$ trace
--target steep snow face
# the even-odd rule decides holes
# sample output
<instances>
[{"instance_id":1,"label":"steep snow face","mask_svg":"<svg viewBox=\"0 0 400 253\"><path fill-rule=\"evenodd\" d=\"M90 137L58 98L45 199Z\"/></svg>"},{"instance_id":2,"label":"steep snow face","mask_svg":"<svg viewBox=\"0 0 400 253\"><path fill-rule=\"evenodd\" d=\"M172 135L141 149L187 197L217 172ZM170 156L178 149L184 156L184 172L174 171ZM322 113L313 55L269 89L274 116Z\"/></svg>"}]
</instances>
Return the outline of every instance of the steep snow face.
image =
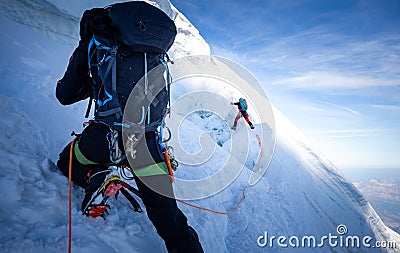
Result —
<instances>
[{"instance_id":1,"label":"steep snow face","mask_svg":"<svg viewBox=\"0 0 400 253\"><path fill-rule=\"evenodd\" d=\"M109 0L75 1L65 0L15 0L11 1L0 1L0 13L19 23L26 25L33 29L44 33L56 40L62 41L72 48L76 46L79 39L79 22L84 10L96 7L103 7L118 1ZM210 47L200 35L198 30L188 21L188 19L166 0L147 0L147 2L163 10L169 17L175 21L178 33L174 44L170 51L171 57L175 58L191 54L206 55L210 54Z\"/></svg>"},{"instance_id":2,"label":"steep snow face","mask_svg":"<svg viewBox=\"0 0 400 253\"><path fill-rule=\"evenodd\" d=\"M273 182L279 192L283 193L283 202L287 203L287 215L291 216L292 222L306 227L310 225L315 234L322 236L334 233L339 225L345 225L348 230L346 235L357 235L361 238L373 234L376 240L393 240L398 242L400 238L398 234L387 228L368 202L364 198L360 192L328 161L315 151L311 147L305 137L276 109L274 113L277 126L277 147L270 167L268 179ZM333 248L333 252L359 251L363 252L367 249L356 249ZM388 252L397 252L392 249ZM306 232L311 228L305 228Z\"/></svg>"},{"instance_id":3,"label":"steep snow face","mask_svg":"<svg viewBox=\"0 0 400 253\"><path fill-rule=\"evenodd\" d=\"M303 236L312 236L316 238L316 244L320 243L322 238L330 234L340 236L337 231L338 227L342 229L347 228L347 235L355 235L362 239L370 236L374 240L399 242L400 236L385 226L379 217L357 189L328 161L312 149L305 138L278 110L274 109L277 133L277 146L269 169L263 179L253 187L246 185L252 165L260 151L257 147L257 140L252 133L249 140L253 142L253 147L250 151L246 164L246 168L234 183L225 191L215 198L223 196L226 191L230 191L232 197L238 199L239 193L245 188L246 200L236 214L228 217L228 224L227 247L230 252L236 252L238 248L245 250L250 248L257 252L263 250L250 244L265 232L269 233L269 240L273 236L285 236L288 240L289 236L297 236L301 240ZM237 131L232 133L229 129L227 121L211 113L201 111L191 114L187 119L215 139L223 149L230 150L229 141L229 135L245 132L247 125L243 122L239 122ZM324 248L332 252L348 252L381 251L380 249L348 247L330 247L326 243ZM210 170L218 164L213 161L202 166L199 170L206 168ZM321 252L318 248L307 248L307 252ZM275 240L274 252L285 251L278 247ZM383 252L396 252L396 249L382 249ZM206 205L215 202L208 200ZM256 125L255 134L260 126ZM200 134L191 133L196 137ZM225 157L219 154L223 161ZM221 88L220 93L225 93ZM200 103L197 99L194 103ZM179 170L177 176L181 175Z\"/></svg>"},{"instance_id":4,"label":"steep snow face","mask_svg":"<svg viewBox=\"0 0 400 253\"><path fill-rule=\"evenodd\" d=\"M65 252L67 245L67 179L58 172L54 164L57 154L70 139L69 132L73 130L80 131L87 102L67 107L60 106L54 96L55 83L64 71L72 48L78 41L78 20L85 7L102 6L112 1L66 1L46 0L24 1L0 2L1 13L31 27L28 28L1 16L1 25L8 28L0 34L1 66L0 93L0 160L0 192L2 199L0 214L0 252ZM190 203L220 211L229 211L240 201L243 192L246 197L235 213L228 215L218 215L179 204L192 226L196 229L206 252L285 252L289 250L278 246L277 239L273 240L273 247L258 247L257 240L267 232L269 237L313 235L318 240L327 235L339 236L336 230L341 223L348 228L347 235L372 236L371 244L377 240L397 241L397 249L385 249L330 246L326 243L323 248L299 248L297 252L398 252L400 245L400 236L387 228L358 190L341 175L334 166L317 154L297 130L278 110L274 110L277 133L277 146L269 169L263 178L253 187L247 186L253 163L260 151L255 148L251 150L245 167L232 184L217 195ZM112 208L107 220L85 218L78 211L84 193L81 189L73 188L73 252L166 252L164 245L146 215L133 212L126 200L122 197L110 203ZM182 144L194 153L199 148L198 137L205 132L219 143L215 147L216 157L197 167L181 165L176 176L192 179L205 176L224 161L217 158L229 156L229 136L233 134L229 129L234 113L227 113L229 117L222 119L209 114L195 113L183 122L179 133ZM173 50L175 56L209 52L209 48L195 28L188 23L184 17L178 14L184 24ZM158 5L171 16L177 12L168 2L159 0ZM58 41L51 41L41 33L33 32L30 28L40 30ZM246 126L241 119L238 128L239 133L246 130ZM257 140L252 136L250 140L257 148ZM191 87L187 90L178 90L177 94L195 89ZM230 97L222 88L220 94ZM197 43L199 48L190 48Z\"/></svg>"}]
</instances>

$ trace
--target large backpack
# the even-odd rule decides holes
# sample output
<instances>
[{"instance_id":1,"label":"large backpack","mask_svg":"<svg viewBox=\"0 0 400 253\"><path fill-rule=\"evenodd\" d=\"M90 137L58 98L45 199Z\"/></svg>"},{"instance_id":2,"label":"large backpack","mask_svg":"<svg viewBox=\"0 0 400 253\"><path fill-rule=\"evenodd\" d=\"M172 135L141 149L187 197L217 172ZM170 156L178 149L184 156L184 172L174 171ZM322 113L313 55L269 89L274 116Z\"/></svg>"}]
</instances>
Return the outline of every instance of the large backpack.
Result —
<instances>
[{"instance_id":1,"label":"large backpack","mask_svg":"<svg viewBox=\"0 0 400 253\"><path fill-rule=\"evenodd\" d=\"M239 101L242 111L247 111L247 107L248 108L246 99L242 98L240 98Z\"/></svg>"},{"instance_id":2,"label":"large backpack","mask_svg":"<svg viewBox=\"0 0 400 253\"><path fill-rule=\"evenodd\" d=\"M146 132L155 130L162 122L167 112L167 107L169 100L169 86L168 68L166 62L168 58L167 51L172 46L177 32L174 22L161 10L149 4L139 1L114 4L104 8L97 8L86 11L82 17L80 34L82 39L90 39L88 50L88 63L93 83L91 99L95 100L95 120L102 122L117 130L121 130L123 126L129 128L131 124L122 121L124 111L129 95L140 79L144 77L146 80L144 85L135 96L135 115L132 119L132 124L142 124L145 128ZM149 72L156 67L163 69L152 74L152 79L146 79ZM88 116L90 108L90 102L86 116ZM152 95L151 100L148 94Z\"/></svg>"}]
</instances>

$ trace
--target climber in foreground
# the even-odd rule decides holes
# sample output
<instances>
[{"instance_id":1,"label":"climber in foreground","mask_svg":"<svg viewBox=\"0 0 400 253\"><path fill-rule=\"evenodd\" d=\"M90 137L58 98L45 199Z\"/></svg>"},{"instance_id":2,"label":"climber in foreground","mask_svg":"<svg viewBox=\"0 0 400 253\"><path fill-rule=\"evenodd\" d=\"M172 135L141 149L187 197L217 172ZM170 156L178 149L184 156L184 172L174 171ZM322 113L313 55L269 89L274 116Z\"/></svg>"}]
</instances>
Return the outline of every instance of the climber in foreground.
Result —
<instances>
[{"instance_id":1,"label":"climber in foreground","mask_svg":"<svg viewBox=\"0 0 400 253\"><path fill-rule=\"evenodd\" d=\"M231 105L237 105L239 111L236 117L235 118L233 126L231 128L236 131L238 119L239 120L242 117L244 117L246 121L249 125L251 129L254 129L254 127L252 123L249 118L247 111L248 108L246 99L242 98L240 98L238 102L231 102Z\"/></svg>"},{"instance_id":2,"label":"climber in foreground","mask_svg":"<svg viewBox=\"0 0 400 253\"><path fill-rule=\"evenodd\" d=\"M155 227L157 232L164 241L168 252L181 253L191 252L196 253L204 252L194 229L188 225L186 217L178 207L173 195L173 189L167 165L167 159L159 129L163 124L168 108L170 80L164 79L164 73L168 71L167 65L168 57L166 53L173 43L177 32L174 22L160 9L141 1L135 1L114 4L103 8L95 8L84 12L80 25L80 39L79 44L71 56L67 69L62 79L57 82L56 96L62 105L69 105L85 99L90 98L86 117L90 114L91 100L95 101L94 119L89 121L81 134L77 134L75 140L66 146L60 154L57 166L64 175L68 177L71 168L72 182L85 189L85 196L82 203L82 214L91 217L104 217L109 207L107 200L120 192L124 195L124 182L110 167L129 167L134 174L134 179L138 188L138 194L146 207L147 215ZM123 114L130 93L137 85L139 88L135 97L136 107L130 105L129 109L143 119L123 122ZM162 194L145 183L151 180L155 182L169 195ZM123 144L124 139L130 139L131 149L126 151ZM134 130L140 128L142 132L122 133L123 128ZM144 75L146 80L144 88L139 81ZM146 74L153 69L157 71L152 75ZM143 127L130 127L141 125L136 122L143 122ZM156 98L150 99L148 94L153 94Z\"/></svg>"}]
</instances>

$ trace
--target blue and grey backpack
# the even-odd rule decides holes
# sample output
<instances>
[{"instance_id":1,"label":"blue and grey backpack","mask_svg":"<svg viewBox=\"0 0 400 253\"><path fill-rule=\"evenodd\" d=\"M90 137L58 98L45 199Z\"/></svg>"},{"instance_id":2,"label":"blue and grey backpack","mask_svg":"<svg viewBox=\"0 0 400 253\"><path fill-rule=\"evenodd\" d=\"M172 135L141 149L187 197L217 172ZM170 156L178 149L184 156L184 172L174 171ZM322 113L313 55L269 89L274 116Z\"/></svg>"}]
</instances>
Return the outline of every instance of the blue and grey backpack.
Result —
<instances>
[{"instance_id":1,"label":"blue and grey backpack","mask_svg":"<svg viewBox=\"0 0 400 253\"><path fill-rule=\"evenodd\" d=\"M85 12L81 21L81 36L90 39L88 50L88 63L93 83L91 98L86 116L88 117L92 101L95 100L95 120L102 122L117 130L121 130L123 126L130 128L129 123L122 123L124 110L130 94L133 89L143 77L147 77L148 73L157 66L162 67L162 71L158 71L156 77L146 81L145 86L140 88L138 94L135 94L135 110L132 122L145 124L146 132L153 131L162 124L166 114L169 101L169 85L171 81L168 74L167 62L169 61L167 52L172 45L177 33L175 23L163 11L147 3L139 1L118 3L102 8L95 8Z\"/></svg>"},{"instance_id":2,"label":"blue and grey backpack","mask_svg":"<svg viewBox=\"0 0 400 253\"><path fill-rule=\"evenodd\" d=\"M239 101L242 111L247 111L247 107L248 108L246 99L242 98L240 98Z\"/></svg>"}]
</instances>

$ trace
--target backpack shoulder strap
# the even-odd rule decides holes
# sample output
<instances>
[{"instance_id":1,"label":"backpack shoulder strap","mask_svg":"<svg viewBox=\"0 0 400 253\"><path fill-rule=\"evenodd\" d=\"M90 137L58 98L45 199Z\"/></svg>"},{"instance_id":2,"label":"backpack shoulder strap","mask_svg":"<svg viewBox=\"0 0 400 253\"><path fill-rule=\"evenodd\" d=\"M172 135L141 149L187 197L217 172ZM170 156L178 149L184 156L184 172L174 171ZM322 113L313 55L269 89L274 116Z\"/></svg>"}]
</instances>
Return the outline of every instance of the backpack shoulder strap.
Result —
<instances>
[{"instance_id":1,"label":"backpack shoulder strap","mask_svg":"<svg viewBox=\"0 0 400 253\"><path fill-rule=\"evenodd\" d=\"M88 46L88 61L89 69L92 69L92 65L91 61L92 57L98 48L105 50L109 53L109 56L102 60L104 62L108 62L107 68L104 76L107 76L111 74L111 91L107 92L102 82L101 85L107 98L101 101L97 96L96 91L94 94L94 99L98 100L96 101L98 106L102 106L109 102L109 110L96 112L96 116L105 117L111 115L116 114L117 118L121 118L123 114L118 97L117 88L117 61L116 59L118 50L118 46L114 45L111 47L105 45L100 42L93 36ZM90 103L88 109L90 111Z\"/></svg>"}]
</instances>

